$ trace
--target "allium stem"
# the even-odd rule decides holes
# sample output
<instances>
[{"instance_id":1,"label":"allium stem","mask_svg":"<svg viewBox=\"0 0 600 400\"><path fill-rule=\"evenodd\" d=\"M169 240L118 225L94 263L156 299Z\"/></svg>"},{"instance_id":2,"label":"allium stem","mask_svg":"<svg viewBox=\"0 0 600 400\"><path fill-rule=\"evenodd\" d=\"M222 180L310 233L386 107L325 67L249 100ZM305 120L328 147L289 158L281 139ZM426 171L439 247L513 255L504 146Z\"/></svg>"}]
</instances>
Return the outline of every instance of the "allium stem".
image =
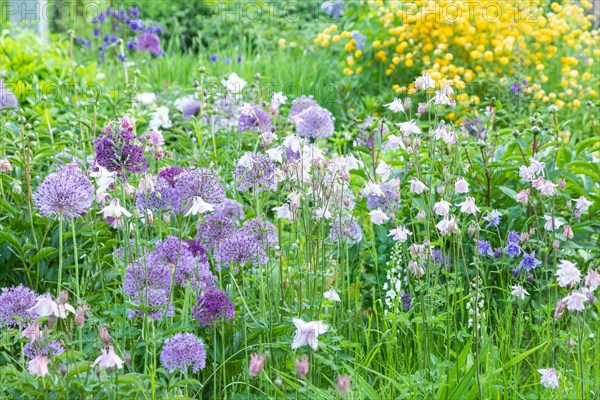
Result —
<instances>
[{"instance_id":1,"label":"allium stem","mask_svg":"<svg viewBox=\"0 0 600 400\"><path fill-rule=\"evenodd\" d=\"M57 299L60 295L61 291L62 276L63 260L63 255L62 257L63 251L63 217L62 213L59 217L59 268L58 272L57 293Z\"/></svg>"},{"instance_id":2,"label":"allium stem","mask_svg":"<svg viewBox=\"0 0 600 400\"><path fill-rule=\"evenodd\" d=\"M75 272L76 286L75 284L76 290L76 294L79 301L80 295L80 281L79 276L78 257L78 253L76 237L76 233L74 219L71 223L74 252Z\"/></svg>"}]
</instances>

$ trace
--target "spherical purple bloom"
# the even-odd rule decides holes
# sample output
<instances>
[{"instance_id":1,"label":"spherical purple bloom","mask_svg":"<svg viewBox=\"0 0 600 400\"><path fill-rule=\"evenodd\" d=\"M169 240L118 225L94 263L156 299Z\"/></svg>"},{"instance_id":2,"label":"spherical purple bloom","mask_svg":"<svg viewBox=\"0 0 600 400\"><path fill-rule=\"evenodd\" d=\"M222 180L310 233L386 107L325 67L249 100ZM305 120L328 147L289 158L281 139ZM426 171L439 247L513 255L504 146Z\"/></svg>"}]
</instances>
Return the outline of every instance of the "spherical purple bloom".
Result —
<instances>
[{"instance_id":1,"label":"spherical purple bloom","mask_svg":"<svg viewBox=\"0 0 600 400\"><path fill-rule=\"evenodd\" d=\"M103 134L94 140L94 149L96 153L95 163L103 167L112 172L116 172L122 176L127 170L132 173L143 172L147 171L147 160L144 156L144 149L137 139L135 132L135 127L129 118L125 117L118 122L111 121L103 130Z\"/></svg>"},{"instance_id":2,"label":"spherical purple bloom","mask_svg":"<svg viewBox=\"0 0 600 400\"><path fill-rule=\"evenodd\" d=\"M220 242L231 235L234 231L236 227L233 221L229 218L215 213L206 216L204 221L199 222L197 229L197 239L209 252L213 252Z\"/></svg>"},{"instance_id":3,"label":"spherical purple bloom","mask_svg":"<svg viewBox=\"0 0 600 400\"><path fill-rule=\"evenodd\" d=\"M299 97L292 101L291 107L289 113L289 117L293 122L293 117L295 117L305 110L309 108L314 106L318 106L318 103L310 96L303 96L305 95Z\"/></svg>"},{"instance_id":4,"label":"spherical purple bloom","mask_svg":"<svg viewBox=\"0 0 600 400\"><path fill-rule=\"evenodd\" d=\"M34 319L35 315L29 310L36 305L37 296L34 291L22 285L3 288L0 296L0 328L7 326L19 326L26 324L29 320ZM22 322L17 321L15 318L19 318Z\"/></svg>"},{"instance_id":5,"label":"spherical purple bloom","mask_svg":"<svg viewBox=\"0 0 600 400\"><path fill-rule=\"evenodd\" d=\"M210 286L198 296L197 303L193 308L193 315L198 325L202 327L214 327L225 321L230 322L235 316L235 310L234 305L227 292L221 291L214 286Z\"/></svg>"},{"instance_id":6,"label":"spherical purple bloom","mask_svg":"<svg viewBox=\"0 0 600 400\"><path fill-rule=\"evenodd\" d=\"M487 241L479 240L477 248L478 248L478 252L483 256L493 256L493 251L490 243Z\"/></svg>"},{"instance_id":7,"label":"spherical purple bloom","mask_svg":"<svg viewBox=\"0 0 600 400\"><path fill-rule=\"evenodd\" d=\"M185 373L189 367L192 367L193 374L206 367L206 353L203 341L191 333L177 333L170 338L165 340L163 348L160 355L160 360L163 367L173 373L177 369Z\"/></svg>"},{"instance_id":8,"label":"spherical purple bloom","mask_svg":"<svg viewBox=\"0 0 600 400\"><path fill-rule=\"evenodd\" d=\"M7 107L18 107L19 104L17 99L13 92L9 90L9 89L5 87L3 82L0 78L0 109Z\"/></svg>"},{"instance_id":9,"label":"spherical purple bloom","mask_svg":"<svg viewBox=\"0 0 600 400\"><path fill-rule=\"evenodd\" d=\"M136 317L140 317L146 314L155 320L161 319L165 316L174 316L174 311L173 306L170 302L170 291L166 289L150 287L146 287L141 290L139 294L133 297L132 303L140 308L129 310L128 318L132 319Z\"/></svg>"},{"instance_id":10,"label":"spherical purple bloom","mask_svg":"<svg viewBox=\"0 0 600 400\"><path fill-rule=\"evenodd\" d=\"M234 220L240 220L244 218L244 210L242 205L238 202L234 200L230 199L225 199L220 203L215 206L215 210L214 215L221 216Z\"/></svg>"},{"instance_id":11,"label":"spherical purple bloom","mask_svg":"<svg viewBox=\"0 0 600 400\"><path fill-rule=\"evenodd\" d=\"M535 268L542 263L541 262L541 261L535 258L535 251L532 251L530 254L524 253L524 257L522 261L520 262L519 267L519 268L524 269L528 272Z\"/></svg>"},{"instance_id":12,"label":"spherical purple bloom","mask_svg":"<svg viewBox=\"0 0 600 400\"><path fill-rule=\"evenodd\" d=\"M252 188L257 192L277 190L277 183L275 179L275 175L276 167L272 160L265 154L247 152L236 166L235 175L238 190L244 192Z\"/></svg>"},{"instance_id":13,"label":"spherical purple bloom","mask_svg":"<svg viewBox=\"0 0 600 400\"><path fill-rule=\"evenodd\" d=\"M240 132L244 132L248 131L261 133L270 132L272 129L272 123L269 114L256 105L252 105L244 110L240 116L238 120L238 128Z\"/></svg>"},{"instance_id":14,"label":"spherical purple bloom","mask_svg":"<svg viewBox=\"0 0 600 400\"><path fill-rule=\"evenodd\" d=\"M302 137L312 138L316 139L321 138L326 138L332 135L334 131L333 115L326 109L319 106L313 106L304 110L295 117L296 129L297 134Z\"/></svg>"},{"instance_id":15,"label":"spherical purple bloom","mask_svg":"<svg viewBox=\"0 0 600 400\"><path fill-rule=\"evenodd\" d=\"M393 211L399 205L400 195L398 188L394 186L387 182L383 182L378 185L382 190L384 196L379 196L372 194L367 194L367 207L369 210L380 209L384 211Z\"/></svg>"},{"instance_id":16,"label":"spherical purple bloom","mask_svg":"<svg viewBox=\"0 0 600 400\"><path fill-rule=\"evenodd\" d=\"M362 50L364 47L368 36L356 30L351 31L352 38L355 42L355 46L357 50Z\"/></svg>"},{"instance_id":17,"label":"spherical purple bloom","mask_svg":"<svg viewBox=\"0 0 600 400\"><path fill-rule=\"evenodd\" d=\"M516 257L520 255L521 253L521 249L518 243L519 242L509 242L507 246L506 246L504 250L508 256L512 257Z\"/></svg>"},{"instance_id":18,"label":"spherical purple bloom","mask_svg":"<svg viewBox=\"0 0 600 400\"><path fill-rule=\"evenodd\" d=\"M134 262L129 264L125 271L125 275L123 281L123 285L124 293L129 296L139 296L144 288L149 287L154 287L164 289L169 289L171 281L171 272L166 264L158 262L148 262L148 255L144 255Z\"/></svg>"},{"instance_id":19,"label":"spherical purple bloom","mask_svg":"<svg viewBox=\"0 0 600 400\"><path fill-rule=\"evenodd\" d=\"M182 112L182 116L185 118L197 114L200 109L200 107L201 103L197 100L192 100L187 103L184 107Z\"/></svg>"},{"instance_id":20,"label":"spherical purple bloom","mask_svg":"<svg viewBox=\"0 0 600 400\"><path fill-rule=\"evenodd\" d=\"M160 39L155 35L149 32L143 32L137 39L137 50L140 52L149 52L156 56L161 55L162 51L160 47Z\"/></svg>"},{"instance_id":21,"label":"spherical purple bloom","mask_svg":"<svg viewBox=\"0 0 600 400\"><path fill-rule=\"evenodd\" d=\"M334 216L330 222L329 239L332 243L336 243L340 241L346 242L351 244L360 242L363 237L362 231L360 226L352 215L348 214L343 214L338 216Z\"/></svg>"},{"instance_id":22,"label":"spherical purple bloom","mask_svg":"<svg viewBox=\"0 0 600 400\"><path fill-rule=\"evenodd\" d=\"M93 203L95 191L91 182L83 173L76 163L72 163L64 166L55 172L48 175L37 189L33 195L35 207L40 210L40 215L45 216L57 217L59 219L72 219L77 218L86 213Z\"/></svg>"},{"instance_id":23,"label":"spherical purple bloom","mask_svg":"<svg viewBox=\"0 0 600 400\"><path fill-rule=\"evenodd\" d=\"M97 37L100 35L100 29L98 28L94 28L93 30L93 34L96 38Z\"/></svg>"},{"instance_id":24,"label":"spherical purple bloom","mask_svg":"<svg viewBox=\"0 0 600 400\"><path fill-rule=\"evenodd\" d=\"M276 228L271 224L258 217L245 222L244 226L219 242L216 248L214 255L215 260L219 269L236 265L243 266L249 264L255 267L266 264L269 259L268 253L276 244L278 240Z\"/></svg>"},{"instance_id":25,"label":"spherical purple bloom","mask_svg":"<svg viewBox=\"0 0 600 400\"><path fill-rule=\"evenodd\" d=\"M202 168L185 170L174 178L174 190L180 198L180 206L178 212L186 213L192 205L193 197L200 197L206 202L213 205L221 202L226 198L224 189L219 179L210 170Z\"/></svg>"},{"instance_id":26,"label":"spherical purple bloom","mask_svg":"<svg viewBox=\"0 0 600 400\"><path fill-rule=\"evenodd\" d=\"M23 355L30 359L33 359L39 356L53 357L64 352L64 348L59 342L55 340L45 343L40 340L33 343L28 343L24 345L23 350Z\"/></svg>"}]
</instances>

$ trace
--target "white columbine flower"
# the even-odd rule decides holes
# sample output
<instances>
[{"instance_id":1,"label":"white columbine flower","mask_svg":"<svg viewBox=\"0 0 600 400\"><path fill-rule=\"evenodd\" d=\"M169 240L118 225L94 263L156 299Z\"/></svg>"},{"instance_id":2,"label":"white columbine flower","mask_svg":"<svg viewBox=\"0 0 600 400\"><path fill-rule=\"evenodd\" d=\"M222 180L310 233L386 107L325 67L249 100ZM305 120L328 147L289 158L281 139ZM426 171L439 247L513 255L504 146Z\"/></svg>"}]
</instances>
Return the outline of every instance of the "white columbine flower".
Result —
<instances>
[{"instance_id":1,"label":"white columbine flower","mask_svg":"<svg viewBox=\"0 0 600 400\"><path fill-rule=\"evenodd\" d=\"M395 98L392 102L384 105L384 107L388 108L392 111L396 113L401 112L405 112L403 101L399 98Z\"/></svg>"},{"instance_id":2,"label":"white columbine flower","mask_svg":"<svg viewBox=\"0 0 600 400\"><path fill-rule=\"evenodd\" d=\"M423 132L414 120L410 120L410 121L398 124L397 126L404 135L407 136L414 133L415 134L420 134Z\"/></svg>"},{"instance_id":3,"label":"white columbine flower","mask_svg":"<svg viewBox=\"0 0 600 400\"><path fill-rule=\"evenodd\" d=\"M114 350L113 346L107 346L106 348L102 348L101 351L102 354L96 359L92 366L93 367L97 365L104 368L113 368L115 367L120 370L123 366L123 362L121 358L117 356Z\"/></svg>"},{"instance_id":4,"label":"white columbine flower","mask_svg":"<svg viewBox=\"0 0 600 400\"><path fill-rule=\"evenodd\" d=\"M308 345L315 351L318 349L318 336L324 333L328 330L329 326L321 321L314 321L306 322L299 318L293 318L292 321L296 328L296 332L291 347L294 350L303 346Z\"/></svg>"},{"instance_id":5,"label":"white columbine flower","mask_svg":"<svg viewBox=\"0 0 600 400\"><path fill-rule=\"evenodd\" d=\"M436 214L441 216L445 216L449 213L451 204L448 202L444 200L440 200L440 201L435 203L433 209Z\"/></svg>"},{"instance_id":6,"label":"white columbine flower","mask_svg":"<svg viewBox=\"0 0 600 400\"><path fill-rule=\"evenodd\" d=\"M378 165L377 169L376 170L377 175L379 176L385 181L388 179L392 171L391 167L386 163L384 162L386 161L381 160Z\"/></svg>"},{"instance_id":7,"label":"white columbine flower","mask_svg":"<svg viewBox=\"0 0 600 400\"><path fill-rule=\"evenodd\" d=\"M121 207L120 202L118 198L113 198L108 206L107 206L97 213L99 214L102 213L104 218L107 218L111 217L116 219L120 218L124 215L127 217L131 217L131 213L126 210L125 208Z\"/></svg>"},{"instance_id":8,"label":"white columbine flower","mask_svg":"<svg viewBox=\"0 0 600 400\"><path fill-rule=\"evenodd\" d=\"M156 129L163 128L167 129L172 127L172 123L169 117L169 111L168 107L162 106L164 107L158 107L152 114L152 118L148 126L152 129Z\"/></svg>"},{"instance_id":9,"label":"white columbine flower","mask_svg":"<svg viewBox=\"0 0 600 400\"><path fill-rule=\"evenodd\" d=\"M456 222L456 217L453 215L446 215L442 221L438 222L436 226L442 236L447 236L455 232L459 232L459 228Z\"/></svg>"},{"instance_id":10,"label":"white columbine flower","mask_svg":"<svg viewBox=\"0 0 600 400\"><path fill-rule=\"evenodd\" d=\"M567 309L571 312L576 311L580 311L584 310L585 306L585 301L587 301L587 296L582 293L577 291L572 291L568 296L563 299L563 302L565 302Z\"/></svg>"},{"instance_id":11,"label":"white columbine flower","mask_svg":"<svg viewBox=\"0 0 600 400\"><path fill-rule=\"evenodd\" d=\"M272 210L276 212L276 218L279 219L286 219L292 221L293 219L289 204L284 204L283 206L277 207L272 208Z\"/></svg>"},{"instance_id":12,"label":"white columbine flower","mask_svg":"<svg viewBox=\"0 0 600 400\"><path fill-rule=\"evenodd\" d=\"M417 179L413 178L408 181L411 183L410 190L412 193L419 194L423 193L425 191L429 190L427 186Z\"/></svg>"},{"instance_id":13,"label":"white columbine flower","mask_svg":"<svg viewBox=\"0 0 600 400\"><path fill-rule=\"evenodd\" d=\"M27 311L33 312L39 317L58 316L59 314L58 304L54 300L50 294L44 294L36 298L36 304Z\"/></svg>"},{"instance_id":14,"label":"white columbine flower","mask_svg":"<svg viewBox=\"0 0 600 400\"><path fill-rule=\"evenodd\" d=\"M469 189L469 186L467 181L463 178L459 178L455 183L455 192L461 194L468 193Z\"/></svg>"},{"instance_id":15,"label":"white columbine flower","mask_svg":"<svg viewBox=\"0 0 600 400\"><path fill-rule=\"evenodd\" d=\"M266 152L269 158L273 161L277 162L282 163L283 159L282 160L283 150L282 152L281 146L277 146L277 147L269 149Z\"/></svg>"},{"instance_id":16,"label":"white columbine flower","mask_svg":"<svg viewBox=\"0 0 600 400\"><path fill-rule=\"evenodd\" d=\"M542 374L541 375L540 382L545 388L559 388L559 378L560 376L553 367L549 369L538 369L538 373Z\"/></svg>"},{"instance_id":17,"label":"white columbine flower","mask_svg":"<svg viewBox=\"0 0 600 400\"><path fill-rule=\"evenodd\" d=\"M214 206L206 202L199 196L194 196L192 200L192 205L185 215L185 216L194 215L201 215L207 212L215 210Z\"/></svg>"},{"instance_id":18,"label":"white columbine flower","mask_svg":"<svg viewBox=\"0 0 600 400\"><path fill-rule=\"evenodd\" d=\"M409 236L413 235L412 234L407 228L402 225L400 225L396 228L391 230L390 231L388 236L392 236L393 239L402 243L406 242Z\"/></svg>"},{"instance_id":19,"label":"white columbine flower","mask_svg":"<svg viewBox=\"0 0 600 400\"><path fill-rule=\"evenodd\" d=\"M228 92L233 93L237 93L241 92L246 85L247 83L235 73L231 73L227 80L222 80L222 83L225 87Z\"/></svg>"},{"instance_id":20,"label":"white columbine flower","mask_svg":"<svg viewBox=\"0 0 600 400\"><path fill-rule=\"evenodd\" d=\"M384 193L379 184L375 182L369 181L367 183L366 181L363 191L364 194L369 195L380 197L384 197Z\"/></svg>"},{"instance_id":21,"label":"white columbine flower","mask_svg":"<svg viewBox=\"0 0 600 400\"><path fill-rule=\"evenodd\" d=\"M561 260L556 273L558 285L562 287L571 287L576 284L580 282L581 278L581 273L578 269L575 264L567 260Z\"/></svg>"},{"instance_id":22,"label":"white columbine flower","mask_svg":"<svg viewBox=\"0 0 600 400\"><path fill-rule=\"evenodd\" d=\"M583 196L582 196L575 200L577 201L576 202L575 207L578 211L583 212L587 211L589 208L593 203L594 202L589 201Z\"/></svg>"},{"instance_id":23,"label":"white columbine flower","mask_svg":"<svg viewBox=\"0 0 600 400\"><path fill-rule=\"evenodd\" d=\"M156 95L157 94L148 92L149 93L141 93L137 95L137 100L141 105L148 106L154 104L156 101Z\"/></svg>"},{"instance_id":24,"label":"white columbine flower","mask_svg":"<svg viewBox=\"0 0 600 400\"><path fill-rule=\"evenodd\" d=\"M332 286L329 290L323 294L324 298L332 301L341 302L341 300L338 294Z\"/></svg>"},{"instance_id":25,"label":"white columbine flower","mask_svg":"<svg viewBox=\"0 0 600 400\"><path fill-rule=\"evenodd\" d=\"M481 210L476 206L474 197L470 197L466 197L465 201L461 203L460 203L456 205L461 207L460 210L461 212L470 214L475 215Z\"/></svg>"},{"instance_id":26,"label":"white columbine flower","mask_svg":"<svg viewBox=\"0 0 600 400\"><path fill-rule=\"evenodd\" d=\"M376 210L372 210L369 214L371 218L371 222L377 225L379 225L383 224L389 220L389 218L384 212L379 209L374 209Z\"/></svg>"},{"instance_id":27,"label":"white columbine flower","mask_svg":"<svg viewBox=\"0 0 600 400\"><path fill-rule=\"evenodd\" d=\"M426 90L435 89L435 82L430 76L428 73L425 73L421 76L416 78L415 83L415 89L418 90Z\"/></svg>"},{"instance_id":28,"label":"white columbine flower","mask_svg":"<svg viewBox=\"0 0 600 400\"><path fill-rule=\"evenodd\" d=\"M522 286L517 284L512 286L512 295L519 299L524 300L526 295L527 297L529 294Z\"/></svg>"},{"instance_id":29,"label":"white columbine flower","mask_svg":"<svg viewBox=\"0 0 600 400\"><path fill-rule=\"evenodd\" d=\"M559 229L564 223L559 220L557 219L559 218L553 218L552 216L548 215L544 215L546 222L544 226L545 230L550 231L550 232Z\"/></svg>"}]
</instances>

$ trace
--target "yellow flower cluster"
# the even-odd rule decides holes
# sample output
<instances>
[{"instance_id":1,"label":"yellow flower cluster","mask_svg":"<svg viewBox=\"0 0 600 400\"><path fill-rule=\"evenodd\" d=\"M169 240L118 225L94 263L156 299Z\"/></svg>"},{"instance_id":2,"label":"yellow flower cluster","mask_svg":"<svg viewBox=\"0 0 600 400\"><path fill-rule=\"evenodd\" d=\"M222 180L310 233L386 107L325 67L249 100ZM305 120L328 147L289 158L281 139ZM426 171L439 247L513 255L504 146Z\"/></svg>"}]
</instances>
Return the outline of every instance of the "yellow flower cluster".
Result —
<instances>
[{"instance_id":1,"label":"yellow flower cluster","mask_svg":"<svg viewBox=\"0 0 600 400\"><path fill-rule=\"evenodd\" d=\"M451 80L458 90L473 82L480 82L488 79L517 78L538 83L526 89L535 101L575 109L583 105L581 99L594 99L598 97L597 86L598 76L592 72L600 67L599 31L592 29L593 16L585 12L592 7L590 0L571 1L560 4L537 0L527 2L507 0L364 0L361 14L353 25L357 27L368 25L373 33L369 36L363 50L357 47L357 42L352 33L340 30L337 25L329 26L314 41L324 47L339 42L349 54L345 55L344 75L355 75L366 69L374 75L384 74L391 87L398 93L413 91L409 84L415 76L426 72L441 85ZM479 98L462 94L456 100L479 102Z\"/></svg>"}]
</instances>

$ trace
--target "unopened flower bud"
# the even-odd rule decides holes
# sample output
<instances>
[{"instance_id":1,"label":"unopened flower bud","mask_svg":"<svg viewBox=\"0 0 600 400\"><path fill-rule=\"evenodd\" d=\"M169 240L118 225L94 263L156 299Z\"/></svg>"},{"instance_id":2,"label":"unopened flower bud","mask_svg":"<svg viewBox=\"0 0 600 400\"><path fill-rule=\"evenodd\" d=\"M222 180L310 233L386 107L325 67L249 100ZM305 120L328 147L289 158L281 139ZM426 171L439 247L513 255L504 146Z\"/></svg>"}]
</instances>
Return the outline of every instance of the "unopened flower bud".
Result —
<instances>
[{"instance_id":1,"label":"unopened flower bud","mask_svg":"<svg viewBox=\"0 0 600 400\"><path fill-rule=\"evenodd\" d=\"M404 103L404 107L406 110L410 109L412 104L412 100L411 99L407 97L406 99L405 97Z\"/></svg>"},{"instance_id":2,"label":"unopened flower bud","mask_svg":"<svg viewBox=\"0 0 600 400\"><path fill-rule=\"evenodd\" d=\"M66 290L62 290L60 293L58 300L58 304L61 305L67 304L69 296L67 291Z\"/></svg>"},{"instance_id":3,"label":"unopened flower bud","mask_svg":"<svg viewBox=\"0 0 600 400\"><path fill-rule=\"evenodd\" d=\"M63 378L64 377L65 377L67 373L67 369L65 365L63 363L60 368L60 372Z\"/></svg>"},{"instance_id":4,"label":"unopened flower bud","mask_svg":"<svg viewBox=\"0 0 600 400\"><path fill-rule=\"evenodd\" d=\"M559 187L563 190L566 189L566 183L565 179L558 179L558 183Z\"/></svg>"},{"instance_id":5,"label":"unopened flower bud","mask_svg":"<svg viewBox=\"0 0 600 400\"><path fill-rule=\"evenodd\" d=\"M559 300L556 305L554 313L554 318L555 320L559 320L562 316L564 312L565 308L565 302L564 304L563 300Z\"/></svg>"},{"instance_id":6,"label":"unopened flower bud","mask_svg":"<svg viewBox=\"0 0 600 400\"><path fill-rule=\"evenodd\" d=\"M101 329L100 327L99 336L100 340L107 346L110 345L111 341L109 332L107 328L106 327L102 327Z\"/></svg>"},{"instance_id":7,"label":"unopened flower bud","mask_svg":"<svg viewBox=\"0 0 600 400\"><path fill-rule=\"evenodd\" d=\"M57 319L55 315L50 315L48 318L47 327L48 329L52 329L55 326L56 322Z\"/></svg>"},{"instance_id":8,"label":"unopened flower bud","mask_svg":"<svg viewBox=\"0 0 600 400\"><path fill-rule=\"evenodd\" d=\"M557 250L558 249L560 248L560 242L557 240L553 240L552 245L553 249Z\"/></svg>"},{"instance_id":9,"label":"unopened flower bud","mask_svg":"<svg viewBox=\"0 0 600 400\"><path fill-rule=\"evenodd\" d=\"M529 234L527 232L523 232L522 234L521 232L520 239L522 243L523 241L523 243L528 241L529 239Z\"/></svg>"},{"instance_id":10,"label":"unopened flower bud","mask_svg":"<svg viewBox=\"0 0 600 400\"><path fill-rule=\"evenodd\" d=\"M125 364L129 366L131 364L132 358L131 354L127 352L124 355L124 360Z\"/></svg>"},{"instance_id":11,"label":"unopened flower bud","mask_svg":"<svg viewBox=\"0 0 600 400\"><path fill-rule=\"evenodd\" d=\"M563 233L567 240L568 239L572 239L574 235L574 234L570 225L565 225L563 228Z\"/></svg>"}]
</instances>

